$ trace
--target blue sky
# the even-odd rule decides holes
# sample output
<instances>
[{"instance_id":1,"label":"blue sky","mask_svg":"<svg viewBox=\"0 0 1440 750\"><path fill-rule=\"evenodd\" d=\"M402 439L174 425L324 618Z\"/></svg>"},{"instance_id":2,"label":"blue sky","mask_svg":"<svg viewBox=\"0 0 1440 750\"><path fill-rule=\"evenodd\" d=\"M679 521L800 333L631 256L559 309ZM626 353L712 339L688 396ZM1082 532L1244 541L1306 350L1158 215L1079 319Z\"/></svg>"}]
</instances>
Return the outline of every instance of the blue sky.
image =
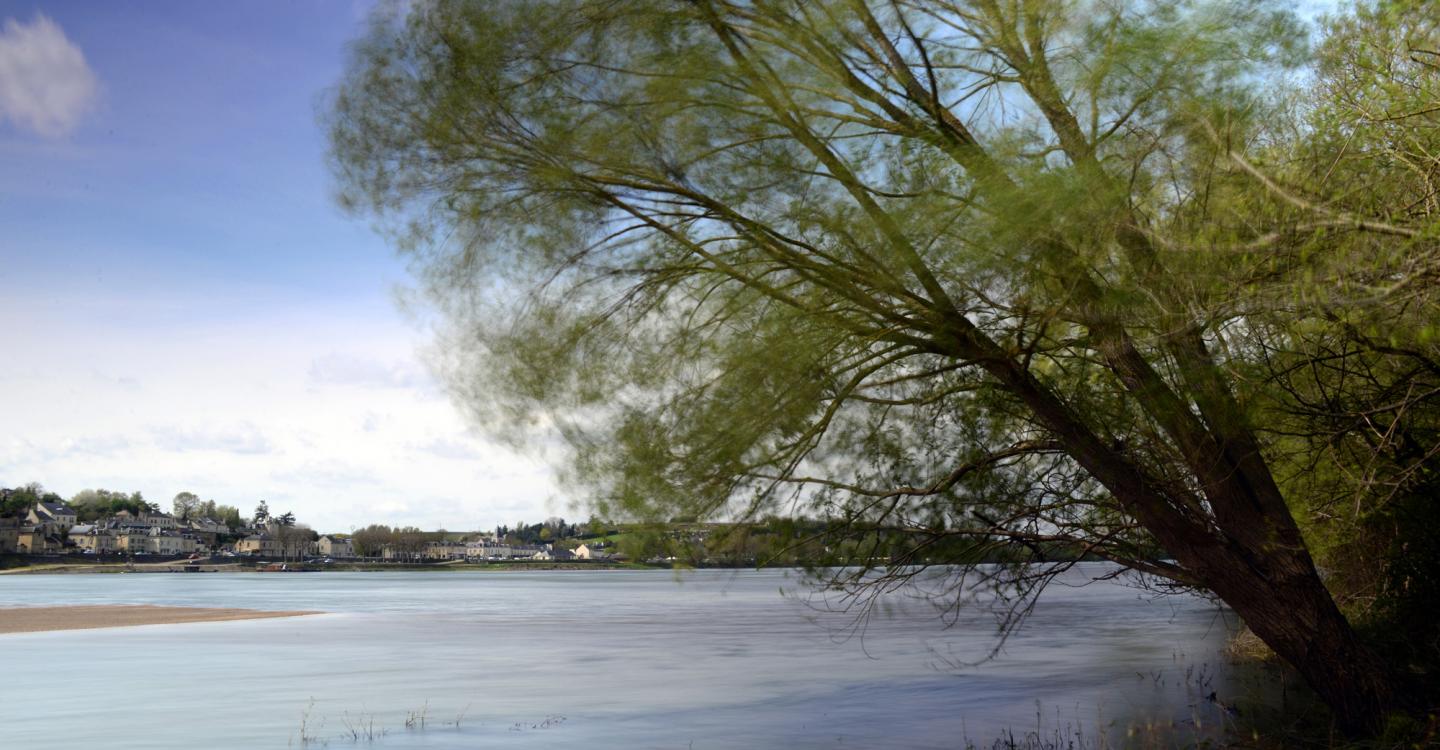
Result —
<instances>
[{"instance_id":1,"label":"blue sky","mask_svg":"<svg viewBox=\"0 0 1440 750\"><path fill-rule=\"evenodd\" d=\"M250 283L280 292L321 298L385 297L382 280L401 277L399 264L365 226L340 216L329 199L329 183L322 159L324 143L315 115L324 90L340 76L345 41L359 30L364 13L345 3L214 3L131 4L93 3L3 4L5 17L31 22L39 12L54 21L83 52L101 85L94 107L66 137L39 138L10 126L0 138L7 167L0 182L9 243L47 247L45 253L21 253L19 266L5 270L22 281L48 279L60 264L69 264L73 283Z\"/></svg>"},{"instance_id":2,"label":"blue sky","mask_svg":"<svg viewBox=\"0 0 1440 750\"><path fill-rule=\"evenodd\" d=\"M183 489L249 510L262 498L325 531L376 521L462 529L576 513L556 499L550 473L473 435L422 365L430 337L423 319L396 304L408 283L404 265L368 226L335 208L317 112L343 69L345 44L362 30L368 3L338 2L0 2L0 322L0 414L0 486L38 480L66 496L89 486L138 491L163 504Z\"/></svg>"}]
</instances>

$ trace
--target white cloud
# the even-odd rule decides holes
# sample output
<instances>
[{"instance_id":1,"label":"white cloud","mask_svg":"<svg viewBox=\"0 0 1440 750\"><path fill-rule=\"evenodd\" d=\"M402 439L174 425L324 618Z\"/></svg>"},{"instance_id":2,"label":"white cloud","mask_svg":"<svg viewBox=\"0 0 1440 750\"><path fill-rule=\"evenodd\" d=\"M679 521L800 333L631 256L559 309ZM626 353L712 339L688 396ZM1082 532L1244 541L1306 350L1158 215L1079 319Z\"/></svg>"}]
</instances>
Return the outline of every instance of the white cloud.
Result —
<instances>
[{"instance_id":1,"label":"white cloud","mask_svg":"<svg viewBox=\"0 0 1440 750\"><path fill-rule=\"evenodd\" d=\"M308 374L311 385L346 385L373 388L395 388L406 389L414 387L431 385L430 378L416 364L396 361L387 363L373 358L332 352L313 359Z\"/></svg>"},{"instance_id":2,"label":"white cloud","mask_svg":"<svg viewBox=\"0 0 1440 750\"><path fill-rule=\"evenodd\" d=\"M87 436L61 442L66 456L83 457L97 456L102 457L115 456L128 452L132 447L132 441L124 435L105 435L101 436Z\"/></svg>"},{"instance_id":3,"label":"white cloud","mask_svg":"<svg viewBox=\"0 0 1440 750\"><path fill-rule=\"evenodd\" d=\"M36 480L66 497L88 486L135 492L164 505L182 489L250 512L261 499L321 531L339 531L371 523L471 529L571 513L547 466L474 435L415 355L422 333L392 320L318 313L301 307L273 306L274 314L221 323L167 309L137 309L137 301L161 298L159 290L138 289L112 301L83 291L0 297L0 320L28 320L27 326L0 326L0 348L18 367L0 369L0 411L7 429L0 437L0 487ZM215 306L216 294L206 294L202 304Z\"/></svg>"},{"instance_id":4,"label":"white cloud","mask_svg":"<svg viewBox=\"0 0 1440 750\"><path fill-rule=\"evenodd\" d=\"M130 452L135 445L128 437L118 434L74 437L65 436L48 442L42 445L26 438L14 437L0 445L0 469L15 464L31 463L74 458L86 459L112 457Z\"/></svg>"},{"instance_id":5,"label":"white cloud","mask_svg":"<svg viewBox=\"0 0 1440 750\"><path fill-rule=\"evenodd\" d=\"M482 459L482 453L471 443L460 439L437 437L424 442L412 445L415 449L443 459L467 461Z\"/></svg>"},{"instance_id":6,"label":"white cloud","mask_svg":"<svg viewBox=\"0 0 1440 750\"><path fill-rule=\"evenodd\" d=\"M268 454L275 450L273 443L249 423L222 426L162 427L152 428L151 432L156 445L163 449L176 452L193 451L210 451L248 455Z\"/></svg>"},{"instance_id":7,"label":"white cloud","mask_svg":"<svg viewBox=\"0 0 1440 750\"><path fill-rule=\"evenodd\" d=\"M99 91L99 83L79 47L69 40L61 28L47 17L38 14L28 26L12 18L6 20L0 32L0 121L8 120L20 127L46 137L58 137L69 133L95 104Z\"/></svg>"}]
</instances>

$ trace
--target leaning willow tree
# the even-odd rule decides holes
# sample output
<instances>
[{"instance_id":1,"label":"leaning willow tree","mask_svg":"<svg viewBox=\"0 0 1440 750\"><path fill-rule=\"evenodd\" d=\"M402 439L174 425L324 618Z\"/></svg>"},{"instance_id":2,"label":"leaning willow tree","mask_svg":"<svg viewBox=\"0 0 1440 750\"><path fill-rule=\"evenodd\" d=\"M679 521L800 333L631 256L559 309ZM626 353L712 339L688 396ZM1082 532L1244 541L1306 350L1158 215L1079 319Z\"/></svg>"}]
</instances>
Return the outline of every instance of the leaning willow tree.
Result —
<instances>
[{"instance_id":1,"label":"leaning willow tree","mask_svg":"<svg viewBox=\"0 0 1440 750\"><path fill-rule=\"evenodd\" d=\"M1258 0L844 0L469 2L437 0L378 15L332 100L332 148L344 200L394 232L449 322L445 365L455 394L490 425L560 437L570 475L612 514L749 518L779 511L835 520L861 561L888 560L891 574L1002 544L1029 551L1056 545L1218 596L1310 682L1347 728L1373 727L1402 694L1391 673L1359 640L1322 582L1291 508L1311 443L1263 429L1310 384L1275 382L1311 361L1350 305L1388 305L1382 284L1426 246L1416 220L1353 213L1277 177L1288 144L1311 137L1293 102L1266 95L1305 54L1294 19ZM1006 582L1034 591L1024 570Z\"/></svg>"}]
</instances>

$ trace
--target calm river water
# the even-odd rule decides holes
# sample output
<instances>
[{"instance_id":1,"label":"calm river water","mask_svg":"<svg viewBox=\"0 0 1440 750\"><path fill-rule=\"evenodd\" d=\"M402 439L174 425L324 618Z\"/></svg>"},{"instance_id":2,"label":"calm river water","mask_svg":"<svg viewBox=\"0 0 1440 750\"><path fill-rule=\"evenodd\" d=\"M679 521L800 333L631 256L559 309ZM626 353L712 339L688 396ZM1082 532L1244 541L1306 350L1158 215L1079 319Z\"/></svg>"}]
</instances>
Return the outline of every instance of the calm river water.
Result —
<instances>
[{"instance_id":1,"label":"calm river water","mask_svg":"<svg viewBox=\"0 0 1440 750\"><path fill-rule=\"evenodd\" d=\"M1163 744L1186 745L1207 738L1228 719L1203 697L1213 690L1233 703L1254 700L1260 682L1228 671L1218 653L1227 635L1227 622L1212 603L1185 597L1157 598L1107 581L1076 587L1107 569L1083 564L1046 592L1030 621L992 662L961 669L951 662L980 660L996 642L994 618L978 612L948 628L926 607L901 605L868 621L863 637L844 637L845 616L827 615L779 591L804 590L798 574L781 571L636 571L0 576L0 606L125 603L323 610L329 614L303 618L0 635L0 748L235 748L331 747L414 748L931 748L986 747L1005 732L1108 739L1109 746L1158 743L1145 725L1174 725Z\"/></svg>"}]
</instances>

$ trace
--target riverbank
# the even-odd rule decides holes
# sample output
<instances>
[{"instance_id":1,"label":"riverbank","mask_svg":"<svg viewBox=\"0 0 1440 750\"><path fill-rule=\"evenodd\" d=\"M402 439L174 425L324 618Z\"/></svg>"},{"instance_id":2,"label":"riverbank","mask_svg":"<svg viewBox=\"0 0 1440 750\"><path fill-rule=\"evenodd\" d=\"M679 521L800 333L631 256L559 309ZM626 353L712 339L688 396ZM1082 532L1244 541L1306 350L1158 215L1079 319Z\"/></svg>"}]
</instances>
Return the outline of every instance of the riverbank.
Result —
<instances>
[{"instance_id":1,"label":"riverbank","mask_svg":"<svg viewBox=\"0 0 1440 750\"><path fill-rule=\"evenodd\" d=\"M147 605L80 605L62 606L21 607L0 609L0 634L122 627L156 624L172 624L294 617L321 613L316 611L268 611L232 608L212 608Z\"/></svg>"}]
</instances>

